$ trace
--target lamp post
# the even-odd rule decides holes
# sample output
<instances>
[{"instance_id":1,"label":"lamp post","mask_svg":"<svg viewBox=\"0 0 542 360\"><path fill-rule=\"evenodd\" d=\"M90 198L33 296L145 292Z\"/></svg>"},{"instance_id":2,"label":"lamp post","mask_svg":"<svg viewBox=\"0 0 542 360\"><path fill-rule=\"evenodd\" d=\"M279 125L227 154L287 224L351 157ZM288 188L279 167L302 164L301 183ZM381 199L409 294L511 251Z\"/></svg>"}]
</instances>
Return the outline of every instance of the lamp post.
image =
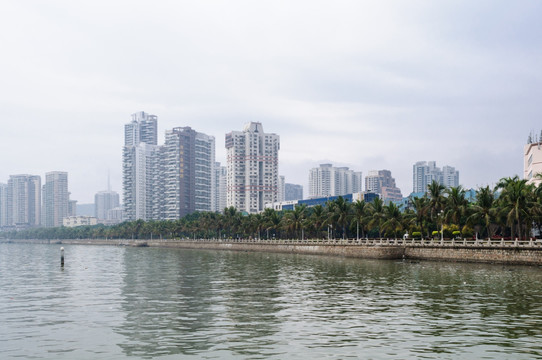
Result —
<instances>
[{"instance_id":1,"label":"lamp post","mask_svg":"<svg viewBox=\"0 0 542 360\"><path fill-rule=\"evenodd\" d=\"M357 220L357 241L359 241L359 220Z\"/></svg>"},{"instance_id":2,"label":"lamp post","mask_svg":"<svg viewBox=\"0 0 542 360\"><path fill-rule=\"evenodd\" d=\"M441 219L441 244L443 244L443 233L444 217L444 210L442 210L440 211Z\"/></svg>"}]
</instances>

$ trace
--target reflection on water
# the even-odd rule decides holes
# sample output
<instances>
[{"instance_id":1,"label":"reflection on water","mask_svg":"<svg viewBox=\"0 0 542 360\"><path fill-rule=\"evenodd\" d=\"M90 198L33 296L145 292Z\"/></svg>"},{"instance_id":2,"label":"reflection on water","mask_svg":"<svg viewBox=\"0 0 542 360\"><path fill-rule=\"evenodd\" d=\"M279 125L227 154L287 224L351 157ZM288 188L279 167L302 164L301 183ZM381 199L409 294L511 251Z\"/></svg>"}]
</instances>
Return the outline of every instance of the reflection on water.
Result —
<instances>
[{"instance_id":1,"label":"reflection on water","mask_svg":"<svg viewBox=\"0 0 542 360\"><path fill-rule=\"evenodd\" d=\"M268 338L276 332L277 320L275 314L281 309L277 299L281 296L277 290L278 264L268 259L263 264L240 254L210 252L151 250L156 252L156 256L151 257L145 252L125 252L126 273L122 294L122 306L127 318L116 330L129 340L120 345L127 354L147 357L176 354L193 355L206 351L214 347L241 355L262 354L266 346L270 345Z\"/></svg>"},{"instance_id":2,"label":"reflection on water","mask_svg":"<svg viewBox=\"0 0 542 360\"><path fill-rule=\"evenodd\" d=\"M121 358L244 358L248 359L349 358L382 359L409 358L438 359L477 358L481 359L542 358L542 269L534 267L508 267L473 264L377 261L278 254L137 248L66 246L66 267L62 270L59 265L59 246L0 244L0 358L100 359Z\"/></svg>"}]
</instances>

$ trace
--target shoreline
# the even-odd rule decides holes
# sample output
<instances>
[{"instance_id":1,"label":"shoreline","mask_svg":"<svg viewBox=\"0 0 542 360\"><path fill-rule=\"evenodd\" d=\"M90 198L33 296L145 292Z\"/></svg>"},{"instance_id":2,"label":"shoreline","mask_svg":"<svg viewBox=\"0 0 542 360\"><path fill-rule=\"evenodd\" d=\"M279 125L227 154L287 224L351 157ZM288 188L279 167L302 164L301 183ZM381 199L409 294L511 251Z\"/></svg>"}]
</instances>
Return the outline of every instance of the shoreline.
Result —
<instances>
[{"instance_id":1,"label":"shoreline","mask_svg":"<svg viewBox=\"0 0 542 360\"><path fill-rule=\"evenodd\" d=\"M532 243L520 244L516 241L509 244L502 243L488 244L484 242L466 243L452 241L444 243L434 242L426 243L422 242L409 244L405 241L400 243L396 240L377 240L362 242L354 240L230 240L166 240L162 239L148 240L114 239L75 239L53 240L27 239L18 239L14 240L0 240L0 243L68 244L77 245L95 245L198 249L282 253L320 255L368 259L397 260L434 261L484 263L511 265L519 265L542 266L542 243Z\"/></svg>"}]
</instances>

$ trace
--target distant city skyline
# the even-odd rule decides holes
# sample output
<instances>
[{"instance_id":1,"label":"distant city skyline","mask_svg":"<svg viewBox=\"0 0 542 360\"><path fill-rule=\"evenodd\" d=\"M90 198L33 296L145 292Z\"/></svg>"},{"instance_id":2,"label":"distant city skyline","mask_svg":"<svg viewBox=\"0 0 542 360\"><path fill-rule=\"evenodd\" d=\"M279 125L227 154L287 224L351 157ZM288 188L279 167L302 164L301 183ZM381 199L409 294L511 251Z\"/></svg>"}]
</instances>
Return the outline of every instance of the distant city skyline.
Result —
<instances>
[{"instance_id":1,"label":"distant city skyline","mask_svg":"<svg viewBox=\"0 0 542 360\"><path fill-rule=\"evenodd\" d=\"M91 204L95 193L106 188L108 171L111 175L111 189L122 193L122 153L123 127L134 111L144 111L161 117L156 132L160 140L168 129L187 126L216 138L216 161L226 165L224 134L253 120L265 124L266 131L281 135L279 174L289 183L300 184L308 191L308 170L326 162L364 172L388 168L405 196L412 188L412 164L429 159L461 169L461 185L468 188L495 184L500 178L523 174L523 149L530 131L540 132L542 85L542 27L540 2L481 2L444 0L437 2L363 2L344 0L333 2L298 1L293 3L237 1L210 4L205 2L98 1L84 3L55 0L46 2L5 2L2 9L7 15L0 25L3 52L10 55L0 58L0 102L2 109L0 183L15 174L36 174L45 179L45 173L54 169L69 172L71 199Z\"/></svg>"}]
</instances>

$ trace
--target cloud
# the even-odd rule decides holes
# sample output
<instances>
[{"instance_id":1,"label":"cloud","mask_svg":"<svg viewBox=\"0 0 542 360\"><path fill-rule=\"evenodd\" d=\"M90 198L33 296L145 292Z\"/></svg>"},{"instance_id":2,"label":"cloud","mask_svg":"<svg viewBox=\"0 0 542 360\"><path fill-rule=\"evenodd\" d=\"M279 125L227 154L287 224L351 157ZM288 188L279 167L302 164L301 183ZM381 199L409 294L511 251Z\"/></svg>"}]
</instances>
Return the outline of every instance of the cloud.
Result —
<instances>
[{"instance_id":1,"label":"cloud","mask_svg":"<svg viewBox=\"0 0 542 360\"><path fill-rule=\"evenodd\" d=\"M4 118L0 141L11 153L2 160L0 182L17 172L44 174L52 170L69 170L71 195L82 202L93 202L93 193L104 189L108 168L111 172L113 188L121 192L120 160L124 125L137 110L159 115L160 142L165 130L177 126L190 126L217 138L217 159L225 162L224 133L241 129L247 121L262 121L265 130L281 135L281 169L288 182L306 182L309 168L326 161L363 171L390 168L404 194L410 192L413 162L434 159L439 166L450 165L460 170L460 182L469 187L492 182L520 171L522 147L530 130L540 131L542 83L542 25L538 18L542 8L538 2L450 1L430 2L288 1L128 1L76 3L64 0L13 2L4 3L0 34L3 55L0 59L0 103Z\"/></svg>"}]
</instances>

